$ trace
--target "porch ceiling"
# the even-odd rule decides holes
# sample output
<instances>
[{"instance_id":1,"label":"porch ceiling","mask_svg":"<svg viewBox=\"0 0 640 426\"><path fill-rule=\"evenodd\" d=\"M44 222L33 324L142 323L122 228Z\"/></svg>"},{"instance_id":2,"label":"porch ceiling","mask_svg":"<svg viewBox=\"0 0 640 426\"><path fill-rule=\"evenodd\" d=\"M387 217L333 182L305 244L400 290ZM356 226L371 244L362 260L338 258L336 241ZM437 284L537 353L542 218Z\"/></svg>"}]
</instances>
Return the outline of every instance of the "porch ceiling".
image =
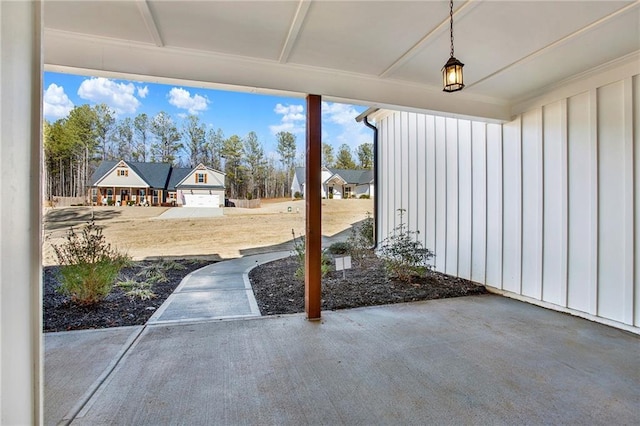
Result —
<instances>
[{"instance_id":1,"label":"porch ceiling","mask_svg":"<svg viewBox=\"0 0 640 426\"><path fill-rule=\"evenodd\" d=\"M640 1L454 1L455 56L465 63L466 88L462 92L447 94L442 92L440 69L449 56L448 1L169 1L149 0L119 1L72 1L46 0L44 8L44 62L48 70L260 92L280 92L289 95L318 94L329 100L352 101L373 106L437 111L502 120L509 119L515 106L566 80L595 68L625 61L638 63L640 47Z\"/></svg>"}]
</instances>

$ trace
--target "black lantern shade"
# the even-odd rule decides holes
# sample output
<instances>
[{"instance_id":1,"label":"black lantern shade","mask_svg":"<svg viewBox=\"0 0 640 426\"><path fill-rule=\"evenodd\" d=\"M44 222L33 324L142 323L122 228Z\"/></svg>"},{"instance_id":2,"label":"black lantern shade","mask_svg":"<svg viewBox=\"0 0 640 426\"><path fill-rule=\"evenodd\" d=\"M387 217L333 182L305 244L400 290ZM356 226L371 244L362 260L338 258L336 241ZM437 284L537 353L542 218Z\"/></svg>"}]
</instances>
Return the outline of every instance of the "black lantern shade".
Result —
<instances>
[{"instance_id":1,"label":"black lantern shade","mask_svg":"<svg viewBox=\"0 0 640 426\"><path fill-rule=\"evenodd\" d=\"M463 70L464 64L459 61L454 57L452 55L442 69L443 81L443 91L448 92L453 92L461 90L464 88L463 77Z\"/></svg>"}]
</instances>

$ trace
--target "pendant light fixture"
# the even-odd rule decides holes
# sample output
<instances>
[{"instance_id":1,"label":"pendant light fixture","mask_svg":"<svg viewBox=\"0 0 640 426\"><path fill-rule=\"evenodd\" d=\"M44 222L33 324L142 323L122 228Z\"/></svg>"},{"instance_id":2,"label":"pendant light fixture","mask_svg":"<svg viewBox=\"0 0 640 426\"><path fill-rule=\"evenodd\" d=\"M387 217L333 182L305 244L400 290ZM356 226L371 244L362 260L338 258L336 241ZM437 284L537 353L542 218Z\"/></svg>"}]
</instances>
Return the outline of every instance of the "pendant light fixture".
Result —
<instances>
[{"instance_id":1,"label":"pendant light fixture","mask_svg":"<svg viewBox=\"0 0 640 426\"><path fill-rule=\"evenodd\" d=\"M443 81L443 91L448 92L453 92L461 90L464 88L463 77L463 68L464 64L454 57L454 48L453 25L453 0L450 0L450 38L451 44L450 57L442 69Z\"/></svg>"}]
</instances>

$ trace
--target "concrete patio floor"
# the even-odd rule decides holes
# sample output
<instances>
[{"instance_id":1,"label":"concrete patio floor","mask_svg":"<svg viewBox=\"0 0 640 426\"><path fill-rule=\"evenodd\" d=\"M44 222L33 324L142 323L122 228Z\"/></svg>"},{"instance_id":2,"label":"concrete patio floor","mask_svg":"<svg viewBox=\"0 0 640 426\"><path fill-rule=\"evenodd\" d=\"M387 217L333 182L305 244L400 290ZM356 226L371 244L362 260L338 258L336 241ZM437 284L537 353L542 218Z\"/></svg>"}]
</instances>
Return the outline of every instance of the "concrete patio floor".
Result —
<instances>
[{"instance_id":1,"label":"concrete patio floor","mask_svg":"<svg viewBox=\"0 0 640 426\"><path fill-rule=\"evenodd\" d=\"M328 312L324 312L322 322L307 322L303 315L148 326L88 332L53 333L45 335L45 424L57 424L64 418L78 425L184 425L425 424L637 424L640 418L640 338L627 332L495 295L469 297Z\"/></svg>"}]
</instances>

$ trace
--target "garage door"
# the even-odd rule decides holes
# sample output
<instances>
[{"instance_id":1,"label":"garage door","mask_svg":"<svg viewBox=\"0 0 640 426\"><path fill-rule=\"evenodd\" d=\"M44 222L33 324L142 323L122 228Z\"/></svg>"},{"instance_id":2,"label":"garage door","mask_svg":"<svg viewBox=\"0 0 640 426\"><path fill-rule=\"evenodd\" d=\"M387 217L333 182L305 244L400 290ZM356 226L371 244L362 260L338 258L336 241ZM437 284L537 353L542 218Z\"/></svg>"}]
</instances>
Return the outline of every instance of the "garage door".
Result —
<instances>
[{"instance_id":1,"label":"garage door","mask_svg":"<svg viewBox=\"0 0 640 426\"><path fill-rule=\"evenodd\" d=\"M185 202L183 207L219 207L220 203L220 198L218 194L214 195L208 194L184 194L184 198Z\"/></svg>"}]
</instances>

